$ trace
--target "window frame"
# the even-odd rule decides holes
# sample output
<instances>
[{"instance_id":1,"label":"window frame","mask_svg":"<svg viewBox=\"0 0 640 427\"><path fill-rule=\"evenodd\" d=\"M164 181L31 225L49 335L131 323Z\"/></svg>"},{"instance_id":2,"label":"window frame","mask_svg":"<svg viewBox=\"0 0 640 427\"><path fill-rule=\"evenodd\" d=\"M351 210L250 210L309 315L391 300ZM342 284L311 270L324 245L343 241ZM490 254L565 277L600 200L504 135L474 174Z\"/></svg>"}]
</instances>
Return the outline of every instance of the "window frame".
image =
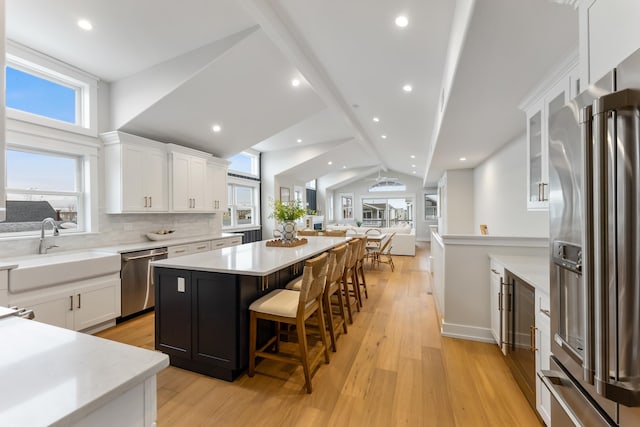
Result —
<instances>
[{"instance_id":1,"label":"window frame","mask_svg":"<svg viewBox=\"0 0 640 427\"><path fill-rule=\"evenodd\" d=\"M234 200L227 200L227 208L230 213L231 223L230 225L222 225L223 230L227 230L251 228L259 228L261 223L260 219L260 205L259 201L260 193L260 182L258 181L245 179L229 176L227 182L227 192L229 195L229 189L232 188L231 193ZM253 204L251 207L253 212L251 224L236 224L236 214L238 206L242 207L244 206L236 205L236 192L234 188L238 186L245 187L249 187L253 189Z\"/></svg>"},{"instance_id":2,"label":"window frame","mask_svg":"<svg viewBox=\"0 0 640 427\"><path fill-rule=\"evenodd\" d=\"M349 221L355 221L355 204L354 193L338 193L339 207L339 216L340 220ZM343 199L351 199L351 216L346 218L345 214L345 206L348 206L343 203Z\"/></svg>"},{"instance_id":3,"label":"window frame","mask_svg":"<svg viewBox=\"0 0 640 427\"><path fill-rule=\"evenodd\" d=\"M6 115L8 119L13 119L48 127L95 137L98 136L97 122L98 86L99 78L55 59L7 39L6 66L13 68L52 82L56 84L66 86L76 91L76 99L75 124L25 111L6 107Z\"/></svg>"},{"instance_id":4,"label":"window frame","mask_svg":"<svg viewBox=\"0 0 640 427\"><path fill-rule=\"evenodd\" d=\"M372 197L371 195L360 195L360 211L363 217L364 222L364 200L372 199L379 200L386 200L386 208L385 212L389 212L389 206L388 199L401 199L410 200L411 208L411 219L406 221L408 223L414 228L416 224L417 207L416 204L416 194L412 193L397 193L390 192L386 193L381 193ZM389 224L390 219L388 214L386 215L385 224L378 227L385 228L399 226Z\"/></svg>"},{"instance_id":5,"label":"window frame","mask_svg":"<svg viewBox=\"0 0 640 427\"><path fill-rule=\"evenodd\" d=\"M60 131L56 129L44 128L12 119L7 119L6 149L74 157L79 159L78 165L80 169L78 179L78 190L82 189L81 195L78 201L78 225L76 229L61 230L61 234L76 235L84 233L98 232L98 164L99 160L98 156L100 145L94 138ZM33 237L39 235L39 231L28 231L26 232L10 232L0 233L0 239L6 239L23 236Z\"/></svg>"},{"instance_id":6,"label":"window frame","mask_svg":"<svg viewBox=\"0 0 640 427\"><path fill-rule=\"evenodd\" d=\"M235 154L235 155L228 158L225 160L229 161L229 167L228 169L229 173L236 175L244 176L255 179L260 177L260 153L254 150L248 149ZM231 158L238 155L245 155L251 158L251 165L252 172L248 173L244 171L239 171L231 168Z\"/></svg>"},{"instance_id":7,"label":"window frame","mask_svg":"<svg viewBox=\"0 0 640 427\"><path fill-rule=\"evenodd\" d=\"M424 205L423 206L423 220L426 222L437 222L439 215L439 198L437 189L433 189L433 191L425 191L423 194L424 199L423 200ZM427 204L426 206L428 196L435 196L435 200L431 199L435 204L435 206L429 206L431 208L435 207L435 211L433 216L428 216L427 213Z\"/></svg>"}]
</instances>

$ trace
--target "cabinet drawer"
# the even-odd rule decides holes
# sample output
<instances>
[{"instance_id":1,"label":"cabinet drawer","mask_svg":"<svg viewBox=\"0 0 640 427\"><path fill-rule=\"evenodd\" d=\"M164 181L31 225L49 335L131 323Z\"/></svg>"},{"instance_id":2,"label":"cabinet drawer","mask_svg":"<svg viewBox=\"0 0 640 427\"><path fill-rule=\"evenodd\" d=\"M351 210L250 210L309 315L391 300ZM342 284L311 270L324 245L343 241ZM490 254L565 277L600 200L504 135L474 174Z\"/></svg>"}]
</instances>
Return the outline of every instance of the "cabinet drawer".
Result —
<instances>
[{"instance_id":1,"label":"cabinet drawer","mask_svg":"<svg viewBox=\"0 0 640 427\"><path fill-rule=\"evenodd\" d=\"M173 246L168 248L168 256L169 258L186 255L189 253L189 245L183 245L179 246Z\"/></svg>"},{"instance_id":2,"label":"cabinet drawer","mask_svg":"<svg viewBox=\"0 0 640 427\"><path fill-rule=\"evenodd\" d=\"M200 252L207 251L211 250L211 246L210 242L206 241L208 242L201 242L192 244L189 246L190 252L191 253L195 253Z\"/></svg>"}]
</instances>

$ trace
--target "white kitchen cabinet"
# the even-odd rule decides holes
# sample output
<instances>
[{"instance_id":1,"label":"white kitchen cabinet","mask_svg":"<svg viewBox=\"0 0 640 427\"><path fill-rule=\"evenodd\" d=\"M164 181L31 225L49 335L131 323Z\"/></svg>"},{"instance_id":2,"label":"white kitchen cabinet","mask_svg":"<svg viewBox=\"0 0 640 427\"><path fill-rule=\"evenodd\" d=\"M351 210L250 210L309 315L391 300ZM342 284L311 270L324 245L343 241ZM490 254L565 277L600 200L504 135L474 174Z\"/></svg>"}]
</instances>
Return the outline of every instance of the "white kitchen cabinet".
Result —
<instances>
[{"instance_id":1,"label":"white kitchen cabinet","mask_svg":"<svg viewBox=\"0 0 640 427\"><path fill-rule=\"evenodd\" d=\"M121 132L111 132L100 135L104 141L105 177L105 207L107 213L167 212L169 208L168 203L168 193L167 152L164 144Z\"/></svg>"},{"instance_id":2,"label":"white kitchen cabinet","mask_svg":"<svg viewBox=\"0 0 640 427\"><path fill-rule=\"evenodd\" d=\"M595 83L609 71L636 50L640 48L640 27L638 23L640 16L640 2L636 0L582 0L579 7L579 30L580 58L581 66L580 73L582 81L590 83Z\"/></svg>"},{"instance_id":3,"label":"white kitchen cabinet","mask_svg":"<svg viewBox=\"0 0 640 427\"><path fill-rule=\"evenodd\" d=\"M26 292L15 296L9 295L9 304L34 310L35 320L56 326L79 331L88 329L100 324L111 321L120 316L121 312L120 307L121 283L119 273L109 275L59 286L55 286L35 291Z\"/></svg>"},{"instance_id":4,"label":"white kitchen cabinet","mask_svg":"<svg viewBox=\"0 0 640 427\"><path fill-rule=\"evenodd\" d=\"M206 206L207 178L207 161L205 158L175 151L171 151L171 158L172 206L172 211L179 212L202 212L213 211Z\"/></svg>"},{"instance_id":5,"label":"white kitchen cabinet","mask_svg":"<svg viewBox=\"0 0 640 427\"><path fill-rule=\"evenodd\" d=\"M550 304L548 295L536 289L536 306L535 310L536 316L536 327L537 331L536 338L536 361L536 409L547 426L550 426L551 397L549 389L543 384L539 375L542 370L548 370L550 366L549 358L551 354L550 320L549 313Z\"/></svg>"},{"instance_id":6,"label":"white kitchen cabinet","mask_svg":"<svg viewBox=\"0 0 640 427\"><path fill-rule=\"evenodd\" d=\"M168 257L171 258L182 256L195 253L211 250L211 241L203 241L205 242L200 242L176 246L172 246L168 247Z\"/></svg>"},{"instance_id":7,"label":"white kitchen cabinet","mask_svg":"<svg viewBox=\"0 0 640 427\"><path fill-rule=\"evenodd\" d=\"M234 237L230 237L219 239L213 240L211 241L211 245L212 249L218 249L233 246L241 245L242 243L242 236L232 236Z\"/></svg>"},{"instance_id":8,"label":"white kitchen cabinet","mask_svg":"<svg viewBox=\"0 0 640 427\"><path fill-rule=\"evenodd\" d=\"M207 208L214 211L223 211L227 209L227 184L228 162L218 159L207 161L207 189L205 201Z\"/></svg>"},{"instance_id":9,"label":"white kitchen cabinet","mask_svg":"<svg viewBox=\"0 0 640 427\"><path fill-rule=\"evenodd\" d=\"M580 86L578 72L577 56L573 55L567 58L560 67L538 86L519 107L526 113L527 167L527 210L548 210L549 185L548 154L550 118L574 96L578 93Z\"/></svg>"},{"instance_id":10,"label":"white kitchen cabinet","mask_svg":"<svg viewBox=\"0 0 640 427\"><path fill-rule=\"evenodd\" d=\"M502 349L502 334L503 336L502 313L503 301L502 286L504 275L504 266L496 260L491 259L490 264L490 285L491 293L490 297L491 319L491 332L498 346Z\"/></svg>"}]
</instances>

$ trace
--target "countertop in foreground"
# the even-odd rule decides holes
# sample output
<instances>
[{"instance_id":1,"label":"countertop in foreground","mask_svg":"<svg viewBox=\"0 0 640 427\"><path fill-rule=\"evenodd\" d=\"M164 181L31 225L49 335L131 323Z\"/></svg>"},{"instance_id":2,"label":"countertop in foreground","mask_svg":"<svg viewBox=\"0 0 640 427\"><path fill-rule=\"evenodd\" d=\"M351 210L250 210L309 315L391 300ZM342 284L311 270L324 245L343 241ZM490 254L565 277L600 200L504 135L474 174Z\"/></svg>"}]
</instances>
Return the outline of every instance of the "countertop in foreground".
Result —
<instances>
[{"instance_id":1,"label":"countertop in foreground","mask_svg":"<svg viewBox=\"0 0 640 427\"><path fill-rule=\"evenodd\" d=\"M35 426L56 424L67 425L79 420L168 366L168 355L135 347L17 317L8 317L0 320L0 336L2 343L0 354L0 426Z\"/></svg>"},{"instance_id":2,"label":"countertop in foreground","mask_svg":"<svg viewBox=\"0 0 640 427\"><path fill-rule=\"evenodd\" d=\"M490 258L500 263L508 270L527 282L532 286L539 290L549 294L550 284L550 262L548 256L520 256L498 255L489 254Z\"/></svg>"}]
</instances>

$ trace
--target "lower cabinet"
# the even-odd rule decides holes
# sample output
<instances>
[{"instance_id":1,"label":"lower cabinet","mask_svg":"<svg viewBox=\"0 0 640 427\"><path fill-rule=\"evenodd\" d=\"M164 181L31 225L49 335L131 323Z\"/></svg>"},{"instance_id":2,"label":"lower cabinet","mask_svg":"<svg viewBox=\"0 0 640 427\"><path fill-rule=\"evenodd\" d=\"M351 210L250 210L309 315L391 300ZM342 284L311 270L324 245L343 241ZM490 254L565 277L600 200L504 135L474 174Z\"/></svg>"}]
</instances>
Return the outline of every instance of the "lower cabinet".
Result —
<instances>
[{"instance_id":1,"label":"lower cabinet","mask_svg":"<svg viewBox=\"0 0 640 427\"><path fill-rule=\"evenodd\" d=\"M548 427L551 421L551 395L549 390L542 382L540 375L541 370L546 370L550 369L551 342L550 341L550 320L549 313L550 303L548 295L540 291L536 291L536 327L537 331L536 356L536 408L540 416Z\"/></svg>"},{"instance_id":2,"label":"lower cabinet","mask_svg":"<svg viewBox=\"0 0 640 427\"><path fill-rule=\"evenodd\" d=\"M28 292L9 298L10 304L33 310L36 321L78 331L83 331L100 324L114 319L120 316L120 293L121 285L119 273L65 285Z\"/></svg>"},{"instance_id":3,"label":"lower cabinet","mask_svg":"<svg viewBox=\"0 0 640 427\"><path fill-rule=\"evenodd\" d=\"M155 323L155 334L156 349L169 355L172 365L229 381L235 379L248 365L249 305L258 298L277 288L283 287L297 272L302 273L301 264L296 264L264 277L183 270L154 267L154 280L156 284ZM273 333L272 325L268 323L259 324L258 338L259 342L265 342Z\"/></svg>"}]
</instances>

